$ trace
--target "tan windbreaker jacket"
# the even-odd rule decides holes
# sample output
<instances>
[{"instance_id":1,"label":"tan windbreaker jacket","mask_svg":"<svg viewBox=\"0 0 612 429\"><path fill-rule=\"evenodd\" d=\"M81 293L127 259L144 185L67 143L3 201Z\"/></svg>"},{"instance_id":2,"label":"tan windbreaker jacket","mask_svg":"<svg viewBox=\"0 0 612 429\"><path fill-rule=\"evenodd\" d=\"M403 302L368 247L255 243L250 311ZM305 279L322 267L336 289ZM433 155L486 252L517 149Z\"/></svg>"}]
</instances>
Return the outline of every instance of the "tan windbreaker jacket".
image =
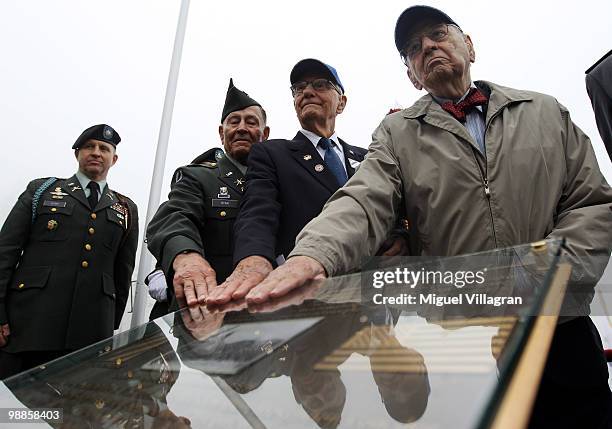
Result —
<instances>
[{"instance_id":1,"label":"tan windbreaker jacket","mask_svg":"<svg viewBox=\"0 0 612 429\"><path fill-rule=\"evenodd\" d=\"M330 276L358 269L364 258L374 254L394 225L402 203L405 207L411 230L413 255L450 256L531 242L550 237L566 237L569 244L569 256L582 269L576 270L573 279L594 284L606 266L612 246L612 191L600 171L589 139L571 120L568 111L551 96L503 87L489 82L482 81L475 84L490 93L485 123L486 158L478 151L476 143L465 127L446 112L427 94L410 107L387 116L375 131L367 156L354 176L330 198L322 213L308 224L297 238L297 244L290 256L307 255L320 261Z\"/></svg>"}]
</instances>

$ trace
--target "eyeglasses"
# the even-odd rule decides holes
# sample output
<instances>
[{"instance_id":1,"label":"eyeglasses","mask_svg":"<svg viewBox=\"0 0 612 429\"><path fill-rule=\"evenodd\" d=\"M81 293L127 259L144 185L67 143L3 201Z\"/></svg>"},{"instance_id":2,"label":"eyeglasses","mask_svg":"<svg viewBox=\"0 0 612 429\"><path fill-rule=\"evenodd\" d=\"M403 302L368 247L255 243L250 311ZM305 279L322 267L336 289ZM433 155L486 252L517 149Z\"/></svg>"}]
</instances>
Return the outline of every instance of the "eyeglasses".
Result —
<instances>
[{"instance_id":1,"label":"eyeglasses","mask_svg":"<svg viewBox=\"0 0 612 429\"><path fill-rule=\"evenodd\" d=\"M333 89L337 91L341 94L341 92L335 84L328 79L320 78L308 82L306 81L302 81L294 83L290 88L292 92L293 97L302 94L307 87L311 85L315 91L320 92L327 91L325 90Z\"/></svg>"},{"instance_id":2,"label":"eyeglasses","mask_svg":"<svg viewBox=\"0 0 612 429\"><path fill-rule=\"evenodd\" d=\"M400 53L402 60L407 67L411 58L412 60L422 49L422 40L424 36L437 43L445 41L448 37L449 31L449 27L455 27L461 31L456 25L450 24L441 24L423 31L416 35L413 35L406 43L403 50Z\"/></svg>"}]
</instances>

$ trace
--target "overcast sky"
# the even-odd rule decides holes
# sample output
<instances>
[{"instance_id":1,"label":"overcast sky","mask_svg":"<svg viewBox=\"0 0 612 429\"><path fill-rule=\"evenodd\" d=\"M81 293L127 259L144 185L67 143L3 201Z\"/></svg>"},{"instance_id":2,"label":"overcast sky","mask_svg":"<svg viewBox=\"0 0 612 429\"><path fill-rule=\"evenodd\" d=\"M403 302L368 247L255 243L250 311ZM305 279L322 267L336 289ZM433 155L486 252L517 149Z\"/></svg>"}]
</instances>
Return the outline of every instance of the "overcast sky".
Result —
<instances>
[{"instance_id":1,"label":"overcast sky","mask_svg":"<svg viewBox=\"0 0 612 429\"><path fill-rule=\"evenodd\" d=\"M71 146L83 129L96 123L109 123L123 138L118 148L119 160L107 179L111 187L133 198L144 219L180 0L36 1L3 1L0 5L0 40L3 59L0 69L0 136L3 152L0 197L0 220L4 218L30 179L47 176L70 177L77 169ZM347 108L337 121L337 133L351 144L367 147L372 132L390 107L409 107L421 94L411 86L394 45L393 30L398 14L413 3L396 1L224 2L192 0L190 10L164 180L162 202L167 194L172 171L205 150L220 144L217 129L229 77L267 109L272 137L292 137L298 129L289 88L289 71L301 58L316 57L338 68L348 99ZM477 54L471 77L490 80L503 85L551 94L570 109L573 120L590 136L607 180L612 181L612 167L597 131L584 82L584 71L612 47L612 28L609 23L612 7L611 1L499 1L434 1L427 3L445 10L472 38Z\"/></svg>"}]
</instances>

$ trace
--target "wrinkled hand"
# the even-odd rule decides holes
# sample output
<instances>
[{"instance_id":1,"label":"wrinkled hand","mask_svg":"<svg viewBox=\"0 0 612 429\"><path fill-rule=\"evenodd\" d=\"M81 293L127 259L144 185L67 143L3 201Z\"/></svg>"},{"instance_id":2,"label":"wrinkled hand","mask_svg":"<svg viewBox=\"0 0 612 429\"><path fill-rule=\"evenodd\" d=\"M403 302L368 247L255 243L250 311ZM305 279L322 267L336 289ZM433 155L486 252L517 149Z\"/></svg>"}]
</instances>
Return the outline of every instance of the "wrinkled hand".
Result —
<instances>
[{"instance_id":1,"label":"wrinkled hand","mask_svg":"<svg viewBox=\"0 0 612 429\"><path fill-rule=\"evenodd\" d=\"M217 286L215 271L205 259L199 253L194 252L190 253L177 255L173 262L173 268L175 272L173 279L173 288L177 299L185 299L187 305L191 306L199 303L204 304L209 293L213 288Z\"/></svg>"},{"instance_id":2,"label":"wrinkled hand","mask_svg":"<svg viewBox=\"0 0 612 429\"><path fill-rule=\"evenodd\" d=\"M303 285L308 281L322 279L327 277L324 267L320 263L314 259L306 256L296 256L288 259L286 263L282 265L269 274L266 279L250 291L246 296L246 300L248 304L258 304L266 301L272 298L278 298Z\"/></svg>"},{"instance_id":3,"label":"wrinkled hand","mask_svg":"<svg viewBox=\"0 0 612 429\"><path fill-rule=\"evenodd\" d=\"M233 300L244 298L251 289L261 283L273 269L271 263L263 257L259 256L250 256L240 261L231 275L227 278L225 282L212 290L206 302L208 306L214 306L221 305Z\"/></svg>"},{"instance_id":4,"label":"wrinkled hand","mask_svg":"<svg viewBox=\"0 0 612 429\"><path fill-rule=\"evenodd\" d=\"M0 347L3 347L7 345L10 334L9 324L2 324L4 325L0 325Z\"/></svg>"},{"instance_id":5,"label":"wrinkled hand","mask_svg":"<svg viewBox=\"0 0 612 429\"><path fill-rule=\"evenodd\" d=\"M406 239L402 236L392 236L387 239L381 246L377 254L379 256L384 256L388 257L397 256L408 255L409 248Z\"/></svg>"},{"instance_id":6,"label":"wrinkled hand","mask_svg":"<svg viewBox=\"0 0 612 429\"><path fill-rule=\"evenodd\" d=\"M271 313L290 306L295 306L303 304L307 300L314 299L318 292L324 281L323 279L307 282L304 286L292 290L286 294L276 299L271 299L261 303L248 305L248 311L251 313Z\"/></svg>"}]
</instances>

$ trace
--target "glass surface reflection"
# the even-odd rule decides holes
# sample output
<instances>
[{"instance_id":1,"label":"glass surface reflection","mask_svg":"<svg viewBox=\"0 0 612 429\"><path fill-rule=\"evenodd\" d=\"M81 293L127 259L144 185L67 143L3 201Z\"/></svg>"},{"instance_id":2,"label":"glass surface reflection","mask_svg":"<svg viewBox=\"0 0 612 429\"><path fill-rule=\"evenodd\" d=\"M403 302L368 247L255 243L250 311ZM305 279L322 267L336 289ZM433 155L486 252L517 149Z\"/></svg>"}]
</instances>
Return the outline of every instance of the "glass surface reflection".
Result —
<instances>
[{"instance_id":1,"label":"glass surface reflection","mask_svg":"<svg viewBox=\"0 0 612 429\"><path fill-rule=\"evenodd\" d=\"M7 380L0 394L0 407L63 408L63 423L48 423L55 427L236 427L322 427L403 427L405 423L418 422L419 427L486 427L495 412L534 322L551 290L551 280L557 269L560 243L551 241L540 248L528 245L467 256L409 263L410 269L467 270L486 269L487 277L481 293L523 297L522 305L461 304L440 306L430 303L376 305L371 301L374 293L392 296L397 290L371 287L371 273L362 273L310 284L278 300L249 308L241 302L210 310L203 307L187 308ZM439 284L418 284L410 293L424 293L432 289L440 297L453 297L465 289Z\"/></svg>"}]
</instances>

